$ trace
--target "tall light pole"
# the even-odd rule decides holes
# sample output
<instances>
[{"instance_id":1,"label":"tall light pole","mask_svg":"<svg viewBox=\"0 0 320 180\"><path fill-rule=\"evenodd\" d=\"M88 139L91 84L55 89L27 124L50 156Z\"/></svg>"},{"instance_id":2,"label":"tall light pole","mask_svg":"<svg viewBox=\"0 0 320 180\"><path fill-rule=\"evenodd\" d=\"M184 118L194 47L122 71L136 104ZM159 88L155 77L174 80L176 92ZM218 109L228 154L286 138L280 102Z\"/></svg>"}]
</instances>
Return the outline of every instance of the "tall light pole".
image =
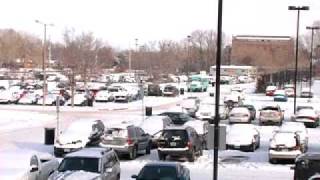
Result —
<instances>
[{"instance_id":1,"label":"tall light pole","mask_svg":"<svg viewBox=\"0 0 320 180\"><path fill-rule=\"evenodd\" d=\"M137 58L138 60L138 44L139 46L138 42L138 38L136 38L135 41L135 55L136 59L135 59L137 66L136 64L136 69L138 69L139 65Z\"/></svg>"},{"instance_id":2,"label":"tall light pole","mask_svg":"<svg viewBox=\"0 0 320 180\"><path fill-rule=\"evenodd\" d=\"M313 61L312 63L313 57L313 42L314 34L314 30L319 30L320 28L320 26L307 26L306 28L307 30L311 30L311 43L310 58L310 65L309 69L310 67L309 74L309 89L310 87L309 91L310 97L309 95L310 99L309 99L311 102L311 94L312 78L312 67Z\"/></svg>"},{"instance_id":3,"label":"tall light pole","mask_svg":"<svg viewBox=\"0 0 320 180\"><path fill-rule=\"evenodd\" d=\"M215 102L215 110L214 131L214 144L213 165L213 180L218 180L218 160L219 140L219 133L220 129L219 125L220 119L219 111L220 99L220 72L221 64L222 34L222 18L223 4L223 0L219 0L218 3L218 13L217 34L217 41L216 62L216 82L215 87L216 85ZM212 120L210 123L213 124Z\"/></svg>"},{"instance_id":4,"label":"tall light pole","mask_svg":"<svg viewBox=\"0 0 320 180\"><path fill-rule=\"evenodd\" d=\"M309 10L309 6L290 6L289 5L288 10L294 10L298 11L297 18L297 23L296 40L296 45L295 62L295 67L294 84L294 113L296 113L296 103L297 85L297 76L298 60L298 55L299 39L299 29L300 15L300 11L303 10Z\"/></svg>"},{"instance_id":5,"label":"tall light pole","mask_svg":"<svg viewBox=\"0 0 320 180\"><path fill-rule=\"evenodd\" d=\"M50 23L50 24L45 23L38 20L35 20L36 23L43 25L44 29L43 45L42 50L42 63L43 79L43 106L45 106L45 97L47 89L46 78L46 64L45 66L46 60L46 53L47 49L46 44L46 36L47 26L52 26L54 25Z\"/></svg>"},{"instance_id":6,"label":"tall light pole","mask_svg":"<svg viewBox=\"0 0 320 180\"><path fill-rule=\"evenodd\" d=\"M187 37L188 42L187 51L188 60L187 58L187 75L189 78L190 69L190 64L191 58L190 54L191 56L190 47L191 41L191 37L189 34Z\"/></svg>"}]
</instances>

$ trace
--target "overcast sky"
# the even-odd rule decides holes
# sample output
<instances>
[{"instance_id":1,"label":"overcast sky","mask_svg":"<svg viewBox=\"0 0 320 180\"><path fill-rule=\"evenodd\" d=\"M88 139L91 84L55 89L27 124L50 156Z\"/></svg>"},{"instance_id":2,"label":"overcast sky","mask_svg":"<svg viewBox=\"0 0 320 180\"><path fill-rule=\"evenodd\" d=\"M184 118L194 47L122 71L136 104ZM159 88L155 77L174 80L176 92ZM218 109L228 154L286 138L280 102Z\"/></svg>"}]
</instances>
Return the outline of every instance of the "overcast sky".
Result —
<instances>
[{"instance_id":1,"label":"overcast sky","mask_svg":"<svg viewBox=\"0 0 320 180\"><path fill-rule=\"evenodd\" d=\"M65 28L73 28L78 32L93 32L95 36L101 38L116 47L125 48L134 45L134 39L139 38L139 45L152 40L159 40L166 39L179 40L185 38L191 31L199 29L212 29L216 30L217 23L217 8L218 0L6 0L2 0L0 8L0 28L11 28L28 32L42 38L43 29L40 25L35 23L35 18L48 23L52 23L56 26L48 28L48 35L54 41L61 41L63 32ZM223 31L230 37L234 35L284 35L295 36L297 11L288 11L288 5L310 5L310 11L301 11L301 33L306 33L305 27L312 24L313 21L320 20L320 0L224 0L223 25Z\"/></svg>"}]
</instances>

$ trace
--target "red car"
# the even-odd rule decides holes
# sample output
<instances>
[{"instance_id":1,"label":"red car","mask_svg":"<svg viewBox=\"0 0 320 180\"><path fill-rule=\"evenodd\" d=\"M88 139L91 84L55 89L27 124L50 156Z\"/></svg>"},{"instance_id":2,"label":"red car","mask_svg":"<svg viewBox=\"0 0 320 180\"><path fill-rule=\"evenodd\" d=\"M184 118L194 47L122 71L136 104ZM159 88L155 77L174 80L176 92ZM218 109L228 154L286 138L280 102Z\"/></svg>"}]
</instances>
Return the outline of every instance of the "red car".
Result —
<instances>
[{"instance_id":1,"label":"red car","mask_svg":"<svg viewBox=\"0 0 320 180\"><path fill-rule=\"evenodd\" d=\"M267 86L266 91L266 96L273 96L275 91L277 90L277 87L275 86Z\"/></svg>"}]
</instances>

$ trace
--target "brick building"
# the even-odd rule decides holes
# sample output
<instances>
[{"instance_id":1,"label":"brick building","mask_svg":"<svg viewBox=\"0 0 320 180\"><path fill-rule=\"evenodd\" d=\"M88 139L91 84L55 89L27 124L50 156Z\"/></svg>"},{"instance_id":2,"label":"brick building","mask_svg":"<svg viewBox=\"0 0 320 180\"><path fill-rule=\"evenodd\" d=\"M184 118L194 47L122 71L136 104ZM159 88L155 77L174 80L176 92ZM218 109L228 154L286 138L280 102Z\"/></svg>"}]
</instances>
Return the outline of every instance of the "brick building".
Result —
<instances>
[{"instance_id":1,"label":"brick building","mask_svg":"<svg viewBox=\"0 0 320 180\"><path fill-rule=\"evenodd\" d=\"M231 63L237 65L248 65L257 66L260 70L269 71L276 71L280 69L286 69L294 67L295 52L294 51L295 47L295 43L294 39L288 36L248 36L241 35L237 36L233 36L232 40ZM299 58L299 67L302 67L306 65L307 57L308 57L306 52L301 51Z\"/></svg>"}]
</instances>

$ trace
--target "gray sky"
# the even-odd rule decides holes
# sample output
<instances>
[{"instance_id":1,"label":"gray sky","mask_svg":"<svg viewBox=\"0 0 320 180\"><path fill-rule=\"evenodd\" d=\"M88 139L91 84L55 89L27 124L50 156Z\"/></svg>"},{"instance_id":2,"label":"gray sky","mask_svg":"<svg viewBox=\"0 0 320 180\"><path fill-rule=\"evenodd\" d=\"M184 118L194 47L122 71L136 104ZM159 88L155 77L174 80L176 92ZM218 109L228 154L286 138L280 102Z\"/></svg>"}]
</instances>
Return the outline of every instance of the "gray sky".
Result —
<instances>
[{"instance_id":1,"label":"gray sky","mask_svg":"<svg viewBox=\"0 0 320 180\"><path fill-rule=\"evenodd\" d=\"M28 32L42 38L43 28L34 22L37 19L49 23L56 24L48 29L48 33L53 41L62 41L62 33L66 27L73 28L78 32L87 31L93 32L95 36L105 40L115 47L127 48L133 46L135 37L139 39L139 44L154 40L170 39L175 40L179 40L185 38L191 31L199 29L216 29L217 13L217 8L218 0L50 0L2 0L0 8L0 28L11 28ZM320 0L224 0L223 25L223 31L229 36L242 34L251 35L286 35L295 36L297 11L288 11L288 5L310 5L310 11L301 12L301 33L306 33L305 26L310 25L316 20L320 20Z\"/></svg>"}]
</instances>

